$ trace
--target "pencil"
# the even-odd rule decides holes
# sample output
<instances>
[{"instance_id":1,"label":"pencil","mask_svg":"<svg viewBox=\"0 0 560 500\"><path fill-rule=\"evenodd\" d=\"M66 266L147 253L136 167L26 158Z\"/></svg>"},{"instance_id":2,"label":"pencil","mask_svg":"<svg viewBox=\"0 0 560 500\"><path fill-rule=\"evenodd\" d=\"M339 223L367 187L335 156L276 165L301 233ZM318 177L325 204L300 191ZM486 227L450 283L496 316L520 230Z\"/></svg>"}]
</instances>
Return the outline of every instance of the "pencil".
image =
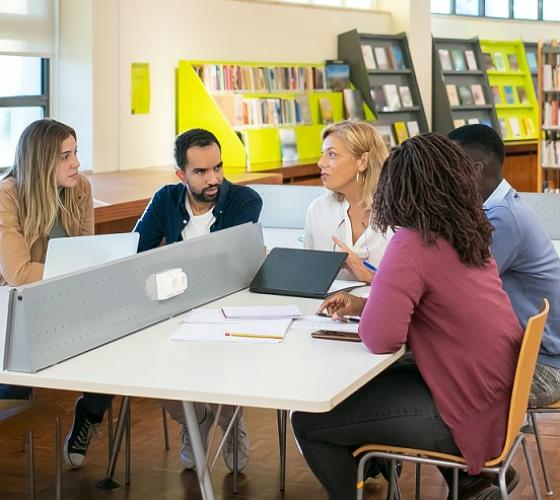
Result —
<instances>
[{"instance_id":1,"label":"pencil","mask_svg":"<svg viewBox=\"0 0 560 500\"><path fill-rule=\"evenodd\" d=\"M251 333L237 332L227 332L226 331L225 336L235 337L252 338L273 339L277 339L281 340L285 337L281 336Z\"/></svg>"}]
</instances>

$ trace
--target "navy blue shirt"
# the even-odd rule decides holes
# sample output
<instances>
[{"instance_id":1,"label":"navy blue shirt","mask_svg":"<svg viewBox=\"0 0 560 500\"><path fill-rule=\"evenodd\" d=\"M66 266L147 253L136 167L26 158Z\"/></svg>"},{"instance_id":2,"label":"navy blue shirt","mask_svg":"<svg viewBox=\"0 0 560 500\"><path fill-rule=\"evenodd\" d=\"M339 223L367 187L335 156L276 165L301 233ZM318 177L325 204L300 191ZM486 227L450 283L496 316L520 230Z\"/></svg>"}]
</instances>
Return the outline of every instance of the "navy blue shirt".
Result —
<instances>
[{"instance_id":1,"label":"navy blue shirt","mask_svg":"<svg viewBox=\"0 0 560 500\"><path fill-rule=\"evenodd\" d=\"M504 289L508 295L519 321L525 328L529 318L542 310L544 297L549 300L550 310L542 339L538 361L560 369L560 260L550 240L541 225L536 214L520 197L518 193L504 180L496 189L484 204L487 217L494 228L492 246L492 253L496 261Z\"/></svg>"},{"instance_id":2,"label":"navy blue shirt","mask_svg":"<svg viewBox=\"0 0 560 500\"><path fill-rule=\"evenodd\" d=\"M155 193L143 214L136 224L134 230L140 234L138 249L139 252L158 247L164 239L166 244L182 241L182 232L189 221L189 215L186 209L185 200L187 193L187 187L180 183L173 185L166 185ZM257 222L262 208L262 200L258 194L249 187L232 184L224 179L220 189L220 193L212 212L216 220L209 229L212 232L250 222Z\"/></svg>"}]
</instances>

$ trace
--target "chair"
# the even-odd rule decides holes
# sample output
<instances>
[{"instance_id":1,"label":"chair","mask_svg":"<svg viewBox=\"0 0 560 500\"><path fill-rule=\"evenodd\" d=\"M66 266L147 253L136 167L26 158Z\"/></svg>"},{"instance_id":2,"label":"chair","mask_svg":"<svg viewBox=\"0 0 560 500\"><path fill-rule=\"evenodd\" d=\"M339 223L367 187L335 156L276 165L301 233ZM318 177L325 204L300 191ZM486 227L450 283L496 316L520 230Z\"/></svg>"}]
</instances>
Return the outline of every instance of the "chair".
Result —
<instances>
[{"instance_id":1,"label":"chair","mask_svg":"<svg viewBox=\"0 0 560 500\"><path fill-rule=\"evenodd\" d=\"M536 440L537 448L543 473L545 484L547 491L547 495L552 495L553 491L550 483L545 464L544 455L544 451L542 447L541 437L539 431L537 424L537 414L542 413L560 413L560 401L558 401L546 407L528 408L527 410L533 427Z\"/></svg>"},{"instance_id":2,"label":"chair","mask_svg":"<svg viewBox=\"0 0 560 500\"><path fill-rule=\"evenodd\" d=\"M527 406L531 385L541 340L549 309L549 302L545 299L544 309L538 314L530 318L527 324L520 351L514 379L504 447L500 456L485 463L482 471L498 474L500 488L503 500L508 498L505 475L513 457L520 444L522 445L536 499L541 500L541 497L531 457L523 434L519 431L523 422ZM372 458L385 458L391 460L389 488L388 498L400 498L398 485L395 493L395 484L397 480L395 472L395 464L397 460L413 462L417 464L416 491L417 498L419 498L420 491L419 474L420 464L424 463L453 469L453 499L458 500L458 470L468 470L463 457L428 450L404 448L380 444L370 444L361 447L353 453L354 457L361 457L359 462L357 484L357 500L363 499L364 472L367 462Z\"/></svg>"},{"instance_id":3,"label":"chair","mask_svg":"<svg viewBox=\"0 0 560 500\"><path fill-rule=\"evenodd\" d=\"M31 499L36 499L33 435L33 430L50 419L55 419L56 425L55 461L56 477L56 499L60 500L61 496L61 434L59 417L64 411L61 407L51 402L47 402L24 400L0 400L0 444L24 433L28 434L29 480L29 491Z\"/></svg>"}]
</instances>

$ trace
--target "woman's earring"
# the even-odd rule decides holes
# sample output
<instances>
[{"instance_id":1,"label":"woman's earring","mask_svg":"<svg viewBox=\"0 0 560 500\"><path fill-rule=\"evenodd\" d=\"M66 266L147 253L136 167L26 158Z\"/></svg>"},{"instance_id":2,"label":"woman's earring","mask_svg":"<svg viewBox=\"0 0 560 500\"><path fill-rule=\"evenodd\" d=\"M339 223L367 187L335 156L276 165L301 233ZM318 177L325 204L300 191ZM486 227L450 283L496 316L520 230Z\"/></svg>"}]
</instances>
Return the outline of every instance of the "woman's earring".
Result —
<instances>
[{"instance_id":1,"label":"woman's earring","mask_svg":"<svg viewBox=\"0 0 560 500\"><path fill-rule=\"evenodd\" d=\"M365 182L366 175L365 172L361 172L358 170L356 174L356 182L361 185L363 185Z\"/></svg>"}]
</instances>

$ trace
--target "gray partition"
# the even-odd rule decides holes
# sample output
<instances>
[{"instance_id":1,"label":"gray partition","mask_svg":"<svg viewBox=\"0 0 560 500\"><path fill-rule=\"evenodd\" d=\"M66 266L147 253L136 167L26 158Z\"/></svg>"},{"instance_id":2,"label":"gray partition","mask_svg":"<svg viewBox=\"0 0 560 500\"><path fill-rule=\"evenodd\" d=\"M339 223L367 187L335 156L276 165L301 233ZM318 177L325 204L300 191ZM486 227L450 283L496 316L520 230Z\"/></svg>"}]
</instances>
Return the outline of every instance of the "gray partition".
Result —
<instances>
[{"instance_id":1,"label":"gray partition","mask_svg":"<svg viewBox=\"0 0 560 500\"><path fill-rule=\"evenodd\" d=\"M162 247L90 269L16 288L11 291L4 369L33 372L157 323L185 311L247 287L265 258L261 224L245 224L191 240ZM154 275L173 268L182 268L188 278L188 287L182 294L161 302L151 297L149 292Z\"/></svg>"},{"instance_id":2,"label":"gray partition","mask_svg":"<svg viewBox=\"0 0 560 500\"><path fill-rule=\"evenodd\" d=\"M291 228L300 229L304 228L306 213L308 207L313 200L325 194L327 191L324 187L318 186L265 185L251 185L250 187L260 194L263 201L263 208L259 220L263 227L268 228Z\"/></svg>"},{"instance_id":3,"label":"gray partition","mask_svg":"<svg viewBox=\"0 0 560 500\"><path fill-rule=\"evenodd\" d=\"M520 193L521 197L537 214L545 231L551 240L560 240L560 195L553 193Z\"/></svg>"}]
</instances>

